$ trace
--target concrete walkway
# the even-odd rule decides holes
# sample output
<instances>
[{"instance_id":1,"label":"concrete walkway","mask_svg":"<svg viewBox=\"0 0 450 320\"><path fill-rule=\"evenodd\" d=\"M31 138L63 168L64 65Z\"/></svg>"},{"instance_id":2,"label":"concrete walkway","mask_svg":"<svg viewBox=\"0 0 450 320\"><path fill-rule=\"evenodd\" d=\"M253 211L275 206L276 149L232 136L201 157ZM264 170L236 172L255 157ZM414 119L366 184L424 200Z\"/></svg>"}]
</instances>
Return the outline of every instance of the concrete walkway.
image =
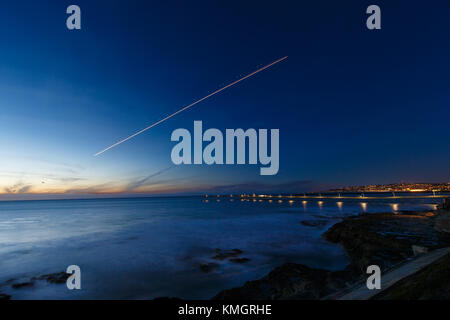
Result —
<instances>
[{"instance_id":1,"label":"concrete walkway","mask_svg":"<svg viewBox=\"0 0 450 320\"><path fill-rule=\"evenodd\" d=\"M331 299L342 300L367 300L385 290L404 278L414 274L449 253L450 253L450 247L438 249L420 256L415 259L405 263L381 275L381 289L377 290L369 290L366 285L366 282L354 288L349 292L347 291L343 293L334 294L327 298Z\"/></svg>"}]
</instances>

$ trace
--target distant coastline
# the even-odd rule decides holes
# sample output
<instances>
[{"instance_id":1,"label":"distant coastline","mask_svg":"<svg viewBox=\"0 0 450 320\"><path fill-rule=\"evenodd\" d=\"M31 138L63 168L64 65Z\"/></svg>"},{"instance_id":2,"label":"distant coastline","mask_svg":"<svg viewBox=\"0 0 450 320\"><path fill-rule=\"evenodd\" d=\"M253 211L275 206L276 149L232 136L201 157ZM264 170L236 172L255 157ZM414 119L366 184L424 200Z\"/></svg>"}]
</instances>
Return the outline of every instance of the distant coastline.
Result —
<instances>
[{"instance_id":1,"label":"distant coastline","mask_svg":"<svg viewBox=\"0 0 450 320\"><path fill-rule=\"evenodd\" d=\"M175 198L184 197L219 196L223 197L229 196L238 197L242 195L251 196L262 195L280 196L284 197L291 196L333 195L340 195L370 193L378 194L387 193L406 193L414 195L422 193L429 193L437 196L444 195L450 195L450 182L442 182L440 183L402 183L350 186L325 190L298 192L263 192L259 191L251 192L248 191L227 193L223 192L201 191L197 191L177 193L156 193L152 194L144 193L90 193L83 194L79 193L75 194L67 193L42 194L38 193L4 193L0 194L0 202L7 201L28 201L51 200L78 200L101 199L122 199L145 198Z\"/></svg>"}]
</instances>

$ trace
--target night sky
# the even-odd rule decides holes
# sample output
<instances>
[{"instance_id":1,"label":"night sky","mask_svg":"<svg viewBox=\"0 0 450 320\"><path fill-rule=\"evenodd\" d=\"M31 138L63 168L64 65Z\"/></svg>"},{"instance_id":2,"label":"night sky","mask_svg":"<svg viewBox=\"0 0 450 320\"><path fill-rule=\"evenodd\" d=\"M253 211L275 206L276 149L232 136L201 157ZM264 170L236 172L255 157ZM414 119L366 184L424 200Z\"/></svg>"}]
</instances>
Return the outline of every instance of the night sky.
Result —
<instances>
[{"instance_id":1,"label":"night sky","mask_svg":"<svg viewBox=\"0 0 450 320\"><path fill-rule=\"evenodd\" d=\"M62 1L18 1L2 3L0 10L0 199L15 199L87 196L106 195L221 193L262 191L273 192L303 192L347 185L401 182L450 182L450 106L449 80L450 76L450 4L446 1L238 1ZM259 176L260 165L173 166L169 153L175 144L169 137L176 128L193 129L193 120L202 120L204 128L233 129L263 128L280 130L280 170L276 176ZM98 157L93 154L151 124L228 83L284 56L289 58ZM380 5L382 14L382 30L367 30L365 9L371 4ZM72 4L80 5L82 13L82 30L66 29L66 7Z\"/></svg>"}]
</instances>

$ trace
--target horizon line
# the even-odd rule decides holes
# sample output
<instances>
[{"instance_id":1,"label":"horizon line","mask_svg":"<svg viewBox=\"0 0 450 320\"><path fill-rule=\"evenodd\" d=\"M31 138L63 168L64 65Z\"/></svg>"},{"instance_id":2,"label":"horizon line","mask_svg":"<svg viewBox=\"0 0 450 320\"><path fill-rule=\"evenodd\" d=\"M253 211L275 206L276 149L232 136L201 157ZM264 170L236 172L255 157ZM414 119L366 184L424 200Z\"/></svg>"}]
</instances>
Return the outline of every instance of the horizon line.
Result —
<instances>
[{"instance_id":1,"label":"horizon line","mask_svg":"<svg viewBox=\"0 0 450 320\"><path fill-rule=\"evenodd\" d=\"M54 197L46 199L45 198L29 199L2 199L1 195L15 195L13 194L0 194L0 202L40 201L78 200L101 200L124 199L160 198L169 198L192 197L228 197L232 196L241 197L242 195L251 196L248 192L229 193L225 192L221 193L205 192L198 192L190 194L119 194L121 193L114 194L104 194L104 198L98 194L92 194L92 197L81 196L72 198L68 197L56 198ZM252 192L252 194L261 195L269 195L275 198L280 195L288 197L298 195L301 199L301 195L322 194L358 194L362 191L341 191L324 190L320 191L296 192ZM413 191L394 191L397 193L409 193L414 194L432 192L432 191L415 192ZM372 193L391 193L391 191L363 191L367 194ZM22 194L25 195L32 195L39 196L41 195L58 196L58 194ZM450 193L450 191L443 190L442 193Z\"/></svg>"}]
</instances>

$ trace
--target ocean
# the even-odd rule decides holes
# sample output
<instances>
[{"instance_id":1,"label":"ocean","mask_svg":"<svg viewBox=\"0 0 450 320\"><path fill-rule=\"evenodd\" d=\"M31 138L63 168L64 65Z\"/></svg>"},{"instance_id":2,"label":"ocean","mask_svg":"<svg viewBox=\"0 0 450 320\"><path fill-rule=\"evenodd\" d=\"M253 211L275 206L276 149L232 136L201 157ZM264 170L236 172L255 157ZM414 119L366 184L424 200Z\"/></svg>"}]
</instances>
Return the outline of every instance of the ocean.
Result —
<instances>
[{"instance_id":1,"label":"ocean","mask_svg":"<svg viewBox=\"0 0 450 320\"><path fill-rule=\"evenodd\" d=\"M308 200L306 204L300 199L294 199L294 203L273 201L242 201L238 198L222 197L209 197L207 203L203 197L155 197L147 198L70 200L24 201L0 202L0 293L9 294L14 299L150 299L160 297L176 297L190 299L209 299L222 290L242 285L247 281L261 278L274 268L286 262L302 263L312 267L336 270L344 268L348 262L348 258L340 246L326 242L321 236L324 231L343 217L364 212L384 212L408 210L434 209L441 199L405 199L357 200L323 200ZM35 281L32 285L16 289L11 287L11 283L28 282L32 277L65 271L69 265L78 265L81 270L81 290L68 290L65 284L52 284L45 281ZM218 249L227 251L238 249L243 252L237 256L249 260L214 259ZM200 266L214 266L207 272Z\"/></svg>"}]
</instances>

